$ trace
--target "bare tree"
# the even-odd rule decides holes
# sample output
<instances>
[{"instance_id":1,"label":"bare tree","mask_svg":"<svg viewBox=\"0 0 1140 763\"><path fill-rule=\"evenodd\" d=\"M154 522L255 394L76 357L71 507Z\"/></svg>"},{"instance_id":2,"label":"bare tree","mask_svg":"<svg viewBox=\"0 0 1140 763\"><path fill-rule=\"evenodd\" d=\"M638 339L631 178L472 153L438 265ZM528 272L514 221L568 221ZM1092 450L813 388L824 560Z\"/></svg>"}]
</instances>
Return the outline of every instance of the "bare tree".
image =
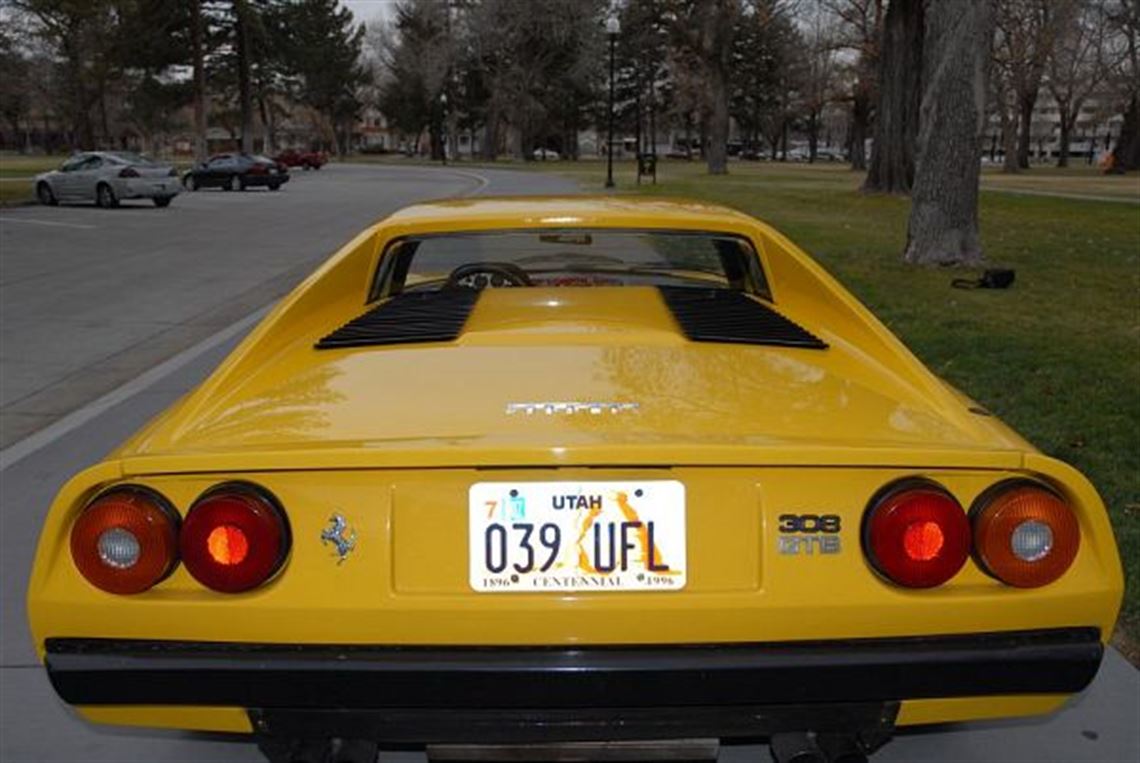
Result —
<instances>
[{"instance_id":1,"label":"bare tree","mask_svg":"<svg viewBox=\"0 0 1140 763\"><path fill-rule=\"evenodd\" d=\"M808 161L813 164L817 157L819 133L823 111L829 102L835 98L834 88L836 84L837 69L835 59L838 44L833 19L823 12L821 7L816 7L807 19L808 27L806 34L807 49L804 61L800 102L808 139Z\"/></svg>"},{"instance_id":2,"label":"bare tree","mask_svg":"<svg viewBox=\"0 0 1140 763\"><path fill-rule=\"evenodd\" d=\"M994 62L999 68L1005 91L1015 104L1018 123L1016 167L1027 170L1032 139L1033 113L1048 63L1059 34L1072 20L1074 0L997 0L995 17L996 39L994 46ZM1007 153L1007 169L1013 169Z\"/></svg>"},{"instance_id":3,"label":"bare tree","mask_svg":"<svg viewBox=\"0 0 1140 763\"><path fill-rule=\"evenodd\" d=\"M582 93L584 84L594 80L594 69L601 60L603 4L600 0L485 0L472 8L469 40L482 89L487 92L485 157L490 159L498 149L500 129L508 125L511 151L518 159L530 159L537 143L544 141L549 132L568 130L567 125L576 124L586 101ZM571 146L567 152L572 156L575 149Z\"/></svg>"},{"instance_id":4,"label":"bare tree","mask_svg":"<svg viewBox=\"0 0 1140 763\"><path fill-rule=\"evenodd\" d=\"M877 97L877 80L885 0L824 0L824 4L838 21L836 44L839 49L848 51L856 57L847 67L851 83L850 92L850 127L847 144L853 170L867 170L867 163L864 145L868 136L874 103Z\"/></svg>"},{"instance_id":5,"label":"bare tree","mask_svg":"<svg viewBox=\"0 0 1140 763\"><path fill-rule=\"evenodd\" d=\"M1124 118L1119 137L1112 154L1112 172L1140 169L1140 0L1117 0L1110 3L1108 16L1112 29L1112 43L1114 51L1114 63L1110 71L1110 79L1117 92L1119 101L1125 105Z\"/></svg>"},{"instance_id":6,"label":"bare tree","mask_svg":"<svg viewBox=\"0 0 1140 763\"><path fill-rule=\"evenodd\" d=\"M1007 59L996 50L991 68L991 104L993 112L998 116L1003 155L1003 172L1014 173L1019 172L1018 157L1018 136L1019 112L1017 92L1013 80L1013 68L1007 64Z\"/></svg>"},{"instance_id":7,"label":"bare tree","mask_svg":"<svg viewBox=\"0 0 1140 763\"><path fill-rule=\"evenodd\" d=\"M980 141L985 116L986 84L993 45L993 11L989 0L958 0L952 3L931 1L925 10L923 67L922 72L923 92L920 112L916 170L904 260L913 264L977 264L983 258L978 225L978 201Z\"/></svg>"},{"instance_id":8,"label":"bare tree","mask_svg":"<svg viewBox=\"0 0 1140 763\"><path fill-rule=\"evenodd\" d=\"M195 162L205 161L207 157L206 86L205 71L205 29L206 23L203 13L202 0L192 0L192 77L193 81L192 96L194 142L193 147Z\"/></svg>"},{"instance_id":9,"label":"bare tree","mask_svg":"<svg viewBox=\"0 0 1140 763\"><path fill-rule=\"evenodd\" d=\"M1047 70L1046 86L1056 102L1059 113L1060 140L1058 167L1068 166L1072 131L1082 110L1089 98L1097 89L1102 87L1107 68L1106 41L1108 22L1103 3L1095 0L1079 0L1071 21L1060 30Z\"/></svg>"},{"instance_id":10,"label":"bare tree","mask_svg":"<svg viewBox=\"0 0 1140 763\"><path fill-rule=\"evenodd\" d=\"M923 66L924 24L923 0L891 0L883 22L883 35L879 61L878 96L870 167L863 188L864 192L909 193L914 180L915 166L915 146L919 123L920 85Z\"/></svg>"},{"instance_id":11,"label":"bare tree","mask_svg":"<svg viewBox=\"0 0 1140 763\"><path fill-rule=\"evenodd\" d=\"M93 0L89 2L54 2L50 0L11 0L12 7L27 14L32 21L33 31L59 59L62 71L55 94L63 111L70 119L73 143L88 149L96 147L96 126L92 111L97 105L100 118L102 143L109 141L109 123L106 106L106 86L110 78L108 72L112 64L105 41L110 37L114 21L114 13L108 0Z\"/></svg>"},{"instance_id":12,"label":"bare tree","mask_svg":"<svg viewBox=\"0 0 1140 763\"><path fill-rule=\"evenodd\" d=\"M707 100L705 127L707 135L706 160L709 174L727 174L727 145L729 130L729 80L737 23L743 11L740 0L676 0L673 14L675 35L680 46L691 55L691 59L698 67L704 83Z\"/></svg>"}]
</instances>

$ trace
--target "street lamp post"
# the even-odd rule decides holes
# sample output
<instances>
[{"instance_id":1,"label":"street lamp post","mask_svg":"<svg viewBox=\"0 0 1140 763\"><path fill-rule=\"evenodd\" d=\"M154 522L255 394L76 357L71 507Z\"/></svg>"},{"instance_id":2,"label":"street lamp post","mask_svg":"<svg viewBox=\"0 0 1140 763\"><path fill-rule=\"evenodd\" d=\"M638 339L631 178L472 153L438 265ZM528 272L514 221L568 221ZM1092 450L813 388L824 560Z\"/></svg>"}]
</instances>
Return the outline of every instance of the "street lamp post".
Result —
<instances>
[{"instance_id":1,"label":"street lamp post","mask_svg":"<svg viewBox=\"0 0 1140 763\"><path fill-rule=\"evenodd\" d=\"M447 165L447 140L446 127L447 123L446 119L447 115L447 98L446 93L440 93L441 116L440 123L440 137L441 159L443 167Z\"/></svg>"},{"instance_id":2,"label":"street lamp post","mask_svg":"<svg viewBox=\"0 0 1140 763\"><path fill-rule=\"evenodd\" d=\"M620 22L616 16L610 16L606 22L606 32L608 36L610 45L608 130L607 151L607 178L604 187L609 188L614 188L613 173L614 125L614 99L615 77L615 53L617 36L620 32Z\"/></svg>"}]
</instances>

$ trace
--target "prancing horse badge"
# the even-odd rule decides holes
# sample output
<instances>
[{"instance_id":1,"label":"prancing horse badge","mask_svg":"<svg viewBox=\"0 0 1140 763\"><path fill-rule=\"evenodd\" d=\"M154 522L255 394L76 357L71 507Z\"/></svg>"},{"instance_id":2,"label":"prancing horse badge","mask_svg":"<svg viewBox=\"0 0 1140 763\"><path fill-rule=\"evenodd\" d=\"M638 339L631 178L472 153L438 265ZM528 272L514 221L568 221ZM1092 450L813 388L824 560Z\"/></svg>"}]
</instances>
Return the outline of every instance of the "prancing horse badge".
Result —
<instances>
[{"instance_id":1,"label":"prancing horse badge","mask_svg":"<svg viewBox=\"0 0 1140 763\"><path fill-rule=\"evenodd\" d=\"M345 518L337 513L333 513L330 518L329 526L321 532L320 538L322 545L333 543L338 559L337 564L341 565L356 546L356 531L349 527Z\"/></svg>"}]
</instances>

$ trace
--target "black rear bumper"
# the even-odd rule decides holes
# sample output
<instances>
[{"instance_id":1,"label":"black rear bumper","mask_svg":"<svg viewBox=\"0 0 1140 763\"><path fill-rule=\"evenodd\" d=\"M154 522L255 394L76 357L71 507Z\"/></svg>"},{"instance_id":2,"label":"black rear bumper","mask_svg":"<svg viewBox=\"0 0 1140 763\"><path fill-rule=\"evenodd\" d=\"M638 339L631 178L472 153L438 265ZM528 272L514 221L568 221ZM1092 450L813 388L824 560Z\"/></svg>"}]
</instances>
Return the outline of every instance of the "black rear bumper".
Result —
<instances>
[{"instance_id":1,"label":"black rear bumper","mask_svg":"<svg viewBox=\"0 0 1140 763\"><path fill-rule=\"evenodd\" d=\"M585 739L763 735L788 728L825 728L826 722L801 725L823 713L845 726L863 727L876 718L893 722L893 708L903 699L1019 694L1073 693L1090 684L1104 652L1096 628L1077 628L978 635L815 642L681 646L550 648L457 648L283 645L87 639L47 639L45 664L58 695L71 704L192 705L237 706L249 709L259 731L270 734L336 726L342 734L398 741L526 741L538 729L537 739Z\"/></svg>"}]
</instances>

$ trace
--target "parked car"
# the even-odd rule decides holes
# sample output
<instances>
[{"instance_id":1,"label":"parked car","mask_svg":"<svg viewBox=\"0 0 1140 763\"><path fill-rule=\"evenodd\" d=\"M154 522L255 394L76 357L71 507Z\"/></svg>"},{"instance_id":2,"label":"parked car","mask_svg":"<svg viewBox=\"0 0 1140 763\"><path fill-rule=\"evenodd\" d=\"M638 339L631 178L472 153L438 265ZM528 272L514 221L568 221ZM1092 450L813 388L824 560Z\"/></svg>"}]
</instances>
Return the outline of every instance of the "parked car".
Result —
<instances>
[{"instance_id":1,"label":"parked car","mask_svg":"<svg viewBox=\"0 0 1140 763\"><path fill-rule=\"evenodd\" d=\"M328 155L322 151L302 151L295 149L286 149L274 157L275 161L288 167L300 167L306 170L318 170L328 162Z\"/></svg>"},{"instance_id":2,"label":"parked car","mask_svg":"<svg viewBox=\"0 0 1140 763\"><path fill-rule=\"evenodd\" d=\"M173 166L155 162L137 153L127 152L93 151L75 154L66 160L59 169L36 175L34 182L36 196L41 204L53 206L61 202L94 201L99 207L110 208L117 207L122 199L150 198L157 207L166 207L180 191L177 172Z\"/></svg>"},{"instance_id":3,"label":"parked car","mask_svg":"<svg viewBox=\"0 0 1140 763\"><path fill-rule=\"evenodd\" d=\"M1093 680L1119 610L1123 583L1119 556L1102 498L1076 469L1039 452L990 413L935 375L806 253L763 222L714 204L623 196L463 199L414 205L366 229L286 297L204 383L58 492L41 532L27 599L33 643L59 696L94 722L250 733L271 761L375 761L378 746L461 742L455 760L503 759L478 744L663 739L769 738L777 760L860 760L902 726L1050 712Z\"/></svg>"},{"instance_id":4,"label":"parked car","mask_svg":"<svg viewBox=\"0 0 1140 763\"><path fill-rule=\"evenodd\" d=\"M802 146L795 146L788 149L786 153L786 160L796 162L807 162L810 156L810 152L808 147L806 145Z\"/></svg>"},{"instance_id":5,"label":"parked car","mask_svg":"<svg viewBox=\"0 0 1140 763\"><path fill-rule=\"evenodd\" d=\"M554 150L546 148L537 148L533 151L532 155L535 160L560 160L560 154Z\"/></svg>"},{"instance_id":6,"label":"parked car","mask_svg":"<svg viewBox=\"0 0 1140 763\"><path fill-rule=\"evenodd\" d=\"M289 172L286 166L264 156L235 153L226 153L213 156L192 169L183 176L183 184L189 191L196 191L202 188L217 187L230 191L244 190L251 187L265 186L274 192L289 180Z\"/></svg>"}]
</instances>

